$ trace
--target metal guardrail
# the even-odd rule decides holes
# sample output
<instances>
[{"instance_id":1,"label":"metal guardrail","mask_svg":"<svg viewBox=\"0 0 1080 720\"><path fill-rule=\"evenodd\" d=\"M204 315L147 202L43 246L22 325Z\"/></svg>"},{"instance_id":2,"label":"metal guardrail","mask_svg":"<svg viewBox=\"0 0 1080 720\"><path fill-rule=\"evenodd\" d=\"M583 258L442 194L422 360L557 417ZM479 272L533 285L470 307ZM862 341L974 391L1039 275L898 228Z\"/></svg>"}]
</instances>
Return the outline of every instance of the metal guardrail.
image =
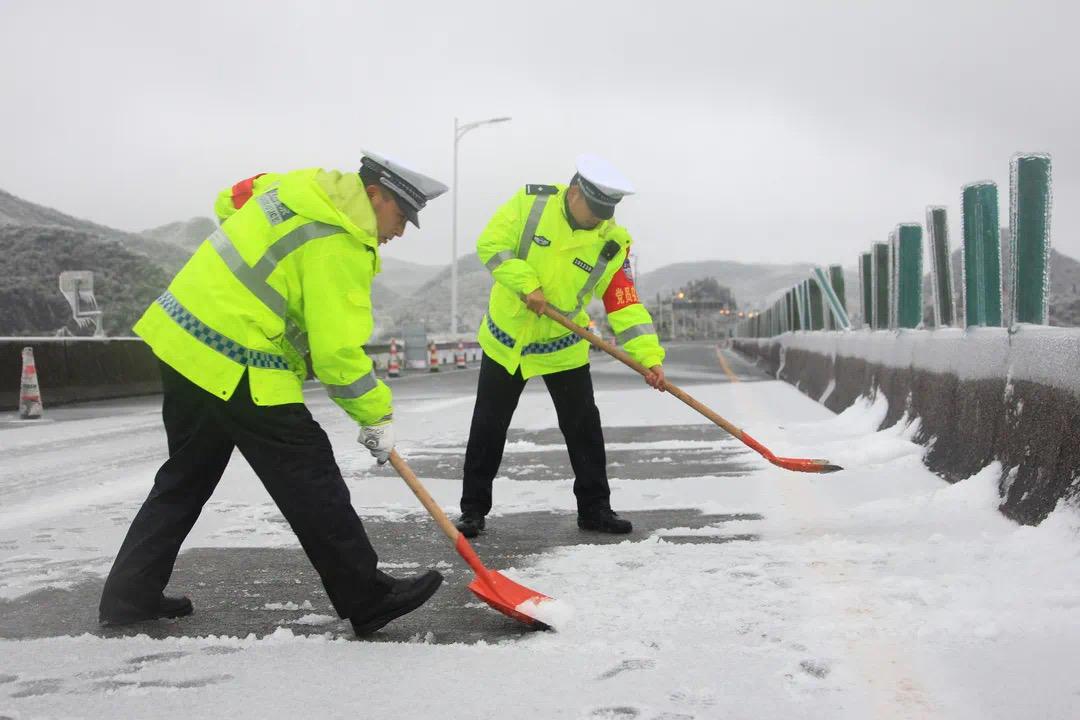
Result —
<instances>
[{"instance_id":1,"label":"metal guardrail","mask_svg":"<svg viewBox=\"0 0 1080 720\"><path fill-rule=\"evenodd\" d=\"M965 327L997 327L1023 323L1046 325L1048 318L1051 200L1051 158L1047 153L1015 154L1010 164L1010 200L1007 254L1009 263L1003 263L1002 237L1006 231L999 226L998 187L991 181L972 182L962 188L963 239L960 293L956 295L945 206L928 206L925 224L930 244L931 266L932 322L935 327L953 327L962 314ZM890 231L887 242L874 242L869 252L860 254L857 263L861 317L853 324L846 301L842 266L815 267L810 277L784 293L770 307L735 325L734 337L771 337L791 331L846 330L856 326L877 330L914 329L924 327L923 272L923 225L903 222Z\"/></svg>"}]
</instances>

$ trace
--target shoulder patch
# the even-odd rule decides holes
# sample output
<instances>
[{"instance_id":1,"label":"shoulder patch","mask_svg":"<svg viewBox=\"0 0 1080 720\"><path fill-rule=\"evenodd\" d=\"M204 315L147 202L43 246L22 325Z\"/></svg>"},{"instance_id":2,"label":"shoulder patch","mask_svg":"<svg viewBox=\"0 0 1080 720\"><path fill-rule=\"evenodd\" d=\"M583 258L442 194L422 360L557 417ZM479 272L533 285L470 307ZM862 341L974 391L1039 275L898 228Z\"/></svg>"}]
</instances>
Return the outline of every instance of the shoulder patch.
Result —
<instances>
[{"instance_id":1,"label":"shoulder patch","mask_svg":"<svg viewBox=\"0 0 1080 720\"><path fill-rule=\"evenodd\" d=\"M532 184L526 184L525 189L527 195L550 195L558 193L558 189L555 185Z\"/></svg>"}]
</instances>

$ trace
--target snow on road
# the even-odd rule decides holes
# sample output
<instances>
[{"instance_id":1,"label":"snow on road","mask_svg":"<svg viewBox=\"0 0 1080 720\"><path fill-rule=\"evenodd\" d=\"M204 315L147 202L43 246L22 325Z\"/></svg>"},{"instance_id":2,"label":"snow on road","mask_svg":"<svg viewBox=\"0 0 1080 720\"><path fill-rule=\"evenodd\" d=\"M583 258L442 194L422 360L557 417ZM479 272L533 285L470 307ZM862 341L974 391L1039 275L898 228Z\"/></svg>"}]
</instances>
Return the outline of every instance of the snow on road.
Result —
<instances>
[{"instance_id":1,"label":"snow on road","mask_svg":"<svg viewBox=\"0 0 1080 720\"><path fill-rule=\"evenodd\" d=\"M378 644L296 635L285 624L269 637L129 638L68 637L0 642L0 717L319 717L814 718L1080 718L1080 521L1073 510L1061 508L1039 527L1019 527L996 512L996 467L950 486L926 470L907 423L877 432L886 406L863 400L837 417L781 382L696 384L692 393L784 455L826 457L847 469L829 477L786 473L745 453L751 471L740 477L703 475L626 480L612 467L613 503L622 514L665 506L762 517L725 523L722 534L757 539L698 543L672 542L672 536L721 535L721 530L664 528L641 542L561 547L505 574L573 606L559 630L491 644L435 646L420 634L410 643ZM39 432L0 426L0 598L103 574L151 480L164 444L150 407L138 412L44 426ZM185 547L295 546L262 488L242 460L236 459ZM435 381L398 397L399 441L406 457L464 445L473 397L441 390ZM375 474L348 421L324 400L312 400L313 409L335 443L359 513L368 517L422 517L405 485ZM661 426L698 422L677 400L643 389L598 391L597 400L607 426ZM503 480L497 484L497 513L544 509L572 513L570 481ZM524 395L514 426L536 430L556 426L551 404L542 390ZM448 512L455 508L460 480L448 474L423 480ZM629 449L678 448L679 441L641 441ZM313 613L300 619L310 626L335 620ZM738 447L718 433L713 448Z\"/></svg>"}]
</instances>

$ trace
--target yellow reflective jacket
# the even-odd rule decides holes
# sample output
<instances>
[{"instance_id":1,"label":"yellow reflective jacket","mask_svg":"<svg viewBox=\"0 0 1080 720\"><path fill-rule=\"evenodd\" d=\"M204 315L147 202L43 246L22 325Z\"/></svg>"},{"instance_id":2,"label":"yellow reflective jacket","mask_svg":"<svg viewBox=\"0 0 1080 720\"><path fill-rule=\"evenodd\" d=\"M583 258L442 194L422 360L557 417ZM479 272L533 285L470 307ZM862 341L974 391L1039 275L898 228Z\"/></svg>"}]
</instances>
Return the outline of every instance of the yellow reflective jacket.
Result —
<instances>
[{"instance_id":1,"label":"yellow reflective jacket","mask_svg":"<svg viewBox=\"0 0 1080 720\"><path fill-rule=\"evenodd\" d=\"M479 329L478 340L485 353L512 374L520 367L524 378L577 368L588 363L589 344L550 319L530 312L520 297L541 287L549 303L583 328L590 321L584 309L593 297L604 297L610 323L624 349L649 368L662 363L665 356L648 311L640 303L625 268L631 243L630 234L612 220L602 221L596 228L574 230L569 223L565 201L566 185L527 185L497 211L477 241L478 256L495 278L487 311Z\"/></svg>"},{"instance_id":2,"label":"yellow reflective jacket","mask_svg":"<svg viewBox=\"0 0 1080 720\"><path fill-rule=\"evenodd\" d=\"M198 386L223 399L230 398L245 371L249 373L252 401L263 406L303 402L302 384L306 377L305 352L310 347L313 370L335 402L360 424L376 423L391 413L391 391L375 377L372 362L363 349L372 331L371 284L380 267L375 214L357 174L308 169L283 174L228 217L219 229L198 248L161 297L151 305L134 328L160 359Z\"/></svg>"}]
</instances>

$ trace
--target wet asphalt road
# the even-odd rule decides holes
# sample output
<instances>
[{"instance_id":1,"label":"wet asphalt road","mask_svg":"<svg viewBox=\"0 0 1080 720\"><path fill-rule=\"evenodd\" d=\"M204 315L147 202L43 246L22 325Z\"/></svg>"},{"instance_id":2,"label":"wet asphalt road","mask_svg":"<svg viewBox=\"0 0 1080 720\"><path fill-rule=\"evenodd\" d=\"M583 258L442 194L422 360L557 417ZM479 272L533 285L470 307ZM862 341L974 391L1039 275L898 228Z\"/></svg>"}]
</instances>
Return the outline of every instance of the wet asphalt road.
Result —
<instances>
[{"instance_id":1,"label":"wet asphalt road","mask_svg":"<svg viewBox=\"0 0 1080 720\"><path fill-rule=\"evenodd\" d=\"M334 616L317 576L300 548L196 548L180 553L169 590L190 595L197 606L194 616L173 621L159 621L112 629L98 627L95 614L103 580L88 580L64 589L45 589L11 601L0 601L0 638L36 638L87 633L109 637L145 634L151 637L268 634L287 626L295 633L352 636L348 622L334 618L308 625L294 622L307 615ZM398 577L436 566L447 578L442 588L423 608L394 622L369 639L376 641L490 642L532 631L480 605L466 588L473 575L430 520L393 521L369 519L364 525L390 572ZM544 552L563 546L643 540L660 528L720 528L720 535L665 537L668 542L713 542L752 541L754 537L722 530L726 522L755 516L704 515L692 509L626 513L636 526L630 536L609 536L578 531L575 515L540 512L491 517L488 530L474 544L488 568L525 567ZM745 473L738 446L732 441L712 448L608 450L612 474L627 480ZM713 344L671 344L666 364L669 378L680 385L767 379L758 369L728 351L719 360ZM501 474L513 479L562 480L573 476L558 429L511 432L509 441L524 440L539 446L534 450L513 453L514 467L505 464ZM715 426L700 424L661 427L604 427L607 443L635 443L674 439L718 441L724 436ZM437 377L409 376L393 381L398 396L438 391L439 395L470 394L475 390L476 370L440 372ZM450 477L463 461L462 448L432 446L430 454L412 453L409 463L419 475ZM623 367L594 360L594 380L598 391L640 386L641 379ZM526 391L543 392L543 383L536 382Z\"/></svg>"}]
</instances>

